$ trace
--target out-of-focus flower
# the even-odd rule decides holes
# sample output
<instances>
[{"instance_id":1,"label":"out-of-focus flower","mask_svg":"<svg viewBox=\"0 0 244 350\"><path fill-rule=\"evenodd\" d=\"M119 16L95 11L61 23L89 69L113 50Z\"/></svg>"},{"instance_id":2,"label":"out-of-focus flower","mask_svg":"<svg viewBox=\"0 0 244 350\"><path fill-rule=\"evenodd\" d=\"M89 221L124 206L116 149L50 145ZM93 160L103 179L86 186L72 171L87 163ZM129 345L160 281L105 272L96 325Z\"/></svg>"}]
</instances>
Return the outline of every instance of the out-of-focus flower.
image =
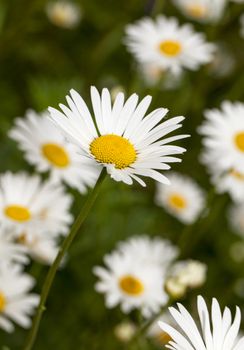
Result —
<instances>
[{"instance_id":1,"label":"out-of-focus flower","mask_svg":"<svg viewBox=\"0 0 244 350\"><path fill-rule=\"evenodd\" d=\"M168 143L181 139L188 135L178 135L163 139L162 138L173 131L181 127L182 116L169 119L163 123L161 122L168 110L164 108L160 108L152 112L145 117L146 113L151 101L151 96L146 96L138 105L138 96L134 94L124 103L124 93L118 93L112 107L110 94L107 89L103 89L101 96L95 87L91 87L91 97L97 128L85 103L81 96L74 90L70 90L71 98L67 96L68 108L60 103L63 113L53 108L49 108L51 117L62 130L70 141L80 147L81 157L88 158L101 169L105 167L108 173L115 181L122 181L127 184L132 184L134 180L138 181L142 186L146 186L145 182L141 179L141 176L150 177L162 183L169 184L168 179L159 171L170 169L168 162L179 162L179 158L171 157L174 155L183 153L185 149L181 147L170 145Z\"/></svg>"},{"instance_id":2,"label":"out-of-focus flower","mask_svg":"<svg viewBox=\"0 0 244 350\"><path fill-rule=\"evenodd\" d=\"M168 277L166 280L166 289L169 294L174 298L178 298L183 296L189 288L193 289L201 286L205 283L206 279L207 267L204 263L198 261L192 260L187 260L185 261L179 261L174 264L171 268L169 272Z\"/></svg>"},{"instance_id":3,"label":"out-of-focus flower","mask_svg":"<svg viewBox=\"0 0 244 350\"><path fill-rule=\"evenodd\" d=\"M79 148L67 142L64 136L48 117L49 113L45 112L39 115L30 109L26 114L26 118L16 118L15 125L9 132L10 137L18 142L20 149L24 151L26 159L35 166L38 171L43 172L50 171L51 175L51 179L55 182L59 182L62 180L72 187L76 188L83 193L86 191L86 186L93 186L98 176L98 172L94 166L90 165L91 162L81 158L79 154Z\"/></svg>"},{"instance_id":4,"label":"out-of-focus flower","mask_svg":"<svg viewBox=\"0 0 244 350\"><path fill-rule=\"evenodd\" d=\"M34 279L28 275L22 272L20 265L13 265L1 263L0 266L0 327L8 332L12 332L14 329L13 321L20 325L21 327L25 328L29 328L31 324L30 316L33 312L34 307L38 304L39 296L35 294L29 294L30 289L34 286Z\"/></svg>"},{"instance_id":5,"label":"out-of-focus flower","mask_svg":"<svg viewBox=\"0 0 244 350\"><path fill-rule=\"evenodd\" d=\"M242 14L240 18L240 26L241 24L240 33L241 37L244 38L244 14Z\"/></svg>"},{"instance_id":6,"label":"out-of-focus flower","mask_svg":"<svg viewBox=\"0 0 244 350\"><path fill-rule=\"evenodd\" d=\"M230 245L229 253L232 259L237 263L242 263L244 260L244 242L242 241L236 241Z\"/></svg>"},{"instance_id":7,"label":"out-of-focus flower","mask_svg":"<svg viewBox=\"0 0 244 350\"><path fill-rule=\"evenodd\" d=\"M34 232L47 235L53 235L66 234L70 223L72 222L72 216L69 211L72 201L72 197L65 193L63 186L55 184L49 181L42 183L40 177L36 175L31 176L25 173L21 173L15 174L8 172L0 177L0 219L3 228L15 230L17 235L25 234Z\"/></svg>"},{"instance_id":8,"label":"out-of-focus flower","mask_svg":"<svg viewBox=\"0 0 244 350\"><path fill-rule=\"evenodd\" d=\"M200 22L215 22L219 20L222 16L227 2L227 0L174 0L175 5L188 17Z\"/></svg>"},{"instance_id":9,"label":"out-of-focus flower","mask_svg":"<svg viewBox=\"0 0 244 350\"><path fill-rule=\"evenodd\" d=\"M141 259L142 263L156 265L154 266L159 266L166 271L172 262L178 255L178 248L170 243L170 241L156 237L151 237L144 235L140 236L135 236L123 242L119 242L118 249L124 254L128 254L132 256L136 256L137 260Z\"/></svg>"},{"instance_id":10,"label":"out-of-focus flower","mask_svg":"<svg viewBox=\"0 0 244 350\"><path fill-rule=\"evenodd\" d=\"M79 24L81 17L81 11L80 7L76 4L69 1L62 0L60 1L49 2L46 7L46 12L49 19L56 26L68 29L71 29L75 27Z\"/></svg>"},{"instance_id":11,"label":"out-of-focus flower","mask_svg":"<svg viewBox=\"0 0 244 350\"><path fill-rule=\"evenodd\" d=\"M129 321L125 322L123 322L117 325L114 330L114 333L117 339L119 339L121 342L126 343L130 341L134 335L136 331L136 327L135 324Z\"/></svg>"},{"instance_id":12,"label":"out-of-focus flower","mask_svg":"<svg viewBox=\"0 0 244 350\"><path fill-rule=\"evenodd\" d=\"M15 263L25 264L29 262L29 260L27 256L27 249L20 244L19 244L14 241L13 234L8 231L9 230L1 229L0 227L0 264L4 262L17 262Z\"/></svg>"},{"instance_id":13,"label":"out-of-focus flower","mask_svg":"<svg viewBox=\"0 0 244 350\"><path fill-rule=\"evenodd\" d=\"M235 232L244 238L244 202L243 204L235 205L232 206L229 211L228 215L229 221Z\"/></svg>"},{"instance_id":14,"label":"out-of-focus flower","mask_svg":"<svg viewBox=\"0 0 244 350\"><path fill-rule=\"evenodd\" d=\"M208 66L209 74L217 77L220 78L228 76L232 73L235 66L235 59L232 52L221 42L216 44L216 49L214 53L212 61L210 62Z\"/></svg>"},{"instance_id":15,"label":"out-of-focus flower","mask_svg":"<svg viewBox=\"0 0 244 350\"><path fill-rule=\"evenodd\" d=\"M147 334L149 338L152 338L155 342L155 343L161 347L166 345L171 339L171 338L168 333L164 332L161 328L160 329L159 322L163 322L173 325L171 326L175 325L175 322L173 322L172 318L169 312L167 311L166 311L153 322L149 329Z\"/></svg>"},{"instance_id":16,"label":"out-of-focus flower","mask_svg":"<svg viewBox=\"0 0 244 350\"><path fill-rule=\"evenodd\" d=\"M175 74L179 74L184 68L192 70L197 70L201 64L207 63L211 61L215 47L213 44L207 43L206 44L204 35L199 33L195 33L191 25L188 24L180 26L176 18L167 18L163 16L158 16L155 21L149 18L145 18L132 25L127 25L126 30L127 35L126 42L128 48L135 56L138 61L143 64L150 64L158 67L158 69L169 70Z\"/></svg>"},{"instance_id":17,"label":"out-of-focus flower","mask_svg":"<svg viewBox=\"0 0 244 350\"><path fill-rule=\"evenodd\" d=\"M198 217L201 211L203 210L205 202L205 197L204 193L201 189L192 179L180 174L176 173L171 173L168 177L171 183L171 186L164 187L159 184L157 184L155 199L156 203L164 208L164 209L184 223L189 224L194 222Z\"/></svg>"},{"instance_id":18,"label":"out-of-focus flower","mask_svg":"<svg viewBox=\"0 0 244 350\"><path fill-rule=\"evenodd\" d=\"M116 99L117 95L121 92L125 94L125 90L122 86L118 85L114 86L111 90L110 95L111 93L111 100L113 103Z\"/></svg>"},{"instance_id":19,"label":"out-of-focus flower","mask_svg":"<svg viewBox=\"0 0 244 350\"><path fill-rule=\"evenodd\" d=\"M216 109L208 110L204 113L206 119L203 124L199 129L200 134L204 135L203 144L205 148L202 156L202 160L210 169L210 171L214 169L216 174L221 174L225 172L230 172L234 170L237 173L244 174L244 117L243 119L244 111L244 104L239 102L233 102L226 101L222 103L220 110Z\"/></svg>"},{"instance_id":20,"label":"out-of-focus flower","mask_svg":"<svg viewBox=\"0 0 244 350\"><path fill-rule=\"evenodd\" d=\"M244 337L240 338L238 334L241 320L241 313L239 307L236 308L236 312L233 322L231 318L231 311L226 307L223 314L222 313L218 301L214 298L212 301L211 315L209 312L204 299L200 296L198 296L198 311L200 323L200 327L198 327L196 323L184 306L178 303L178 309L171 307L169 310L174 319L177 324L177 329L164 322L159 322L161 329L169 334L172 339L169 343L169 348L172 350L186 349L197 350L201 349L208 350L218 349L219 350L242 350L244 345Z\"/></svg>"},{"instance_id":21,"label":"out-of-focus flower","mask_svg":"<svg viewBox=\"0 0 244 350\"><path fill-rule=\"evenodd\" d=\"M110 254L105 256L104 261L106 267L94 267L94 273L101 279L96 285L96 290L105 294L106 300L106 306L110 308L120 304L123 312L127 313L134 309L140 309L144 317L149 317L153 314L159 311L160 307L166 304L168 300L168 296L164 290L165 279L169 265L166 257L153 259L152 253L158 251L155 249L150 253L151 243L145 249L145 240L143 244L141 240L135 240L127 245L120 245L117 250ZM161 254L164 255L164 249L169 261L172 262L172 254L169 254L168 241L165 245L161 243ZM138 249L135 254L135 243L138 242ZM161 264L164 258L165 265Z\"/></svg>"}]
</instances>

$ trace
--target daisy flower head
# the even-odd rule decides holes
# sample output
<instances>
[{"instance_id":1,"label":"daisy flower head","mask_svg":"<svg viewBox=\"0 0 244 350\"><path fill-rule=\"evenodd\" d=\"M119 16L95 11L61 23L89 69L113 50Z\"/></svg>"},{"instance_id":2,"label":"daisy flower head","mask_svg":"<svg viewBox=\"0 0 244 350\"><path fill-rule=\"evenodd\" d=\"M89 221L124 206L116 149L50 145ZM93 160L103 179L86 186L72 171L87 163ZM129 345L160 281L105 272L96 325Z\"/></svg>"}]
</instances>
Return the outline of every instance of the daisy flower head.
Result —
<instances>
[{"instance_id":1,"label":"daisy flower head","mask_svg":"<svg viewBox=\"0 0 244 350\"><path fill-rule=\"evenodd\" d=\"M205 113L205 120L199 129L199 133L204 136L203 140L204 150L202 156L202 162L210 167L210 171L215 168L215 174L221 174L225 172L229 172L234 171L243 175L244 171L244 103L238 102L232 102L226 101L221 104L221 109L217 109L207 110Z\"/></svg>"},{"instance_id":2,"label":"daisy flower head","mask_svg":"<svg viewBox=\"0 0 244 350\"><path fill-rule=\"evenodd\" d=\"M49 118L49 113L46 112L39 114L32 110L28 110L25 118L17 118L14 127L10 130L9 135L11 138L18 142L20 149L24 151L26 160L36 167L37 171L42 172L50 171L51 179L55 182L63 181L70 186L76 188L82 193L86 192L86 186L93 186L98 176L96 168L89 159L81 159L79 155L79 148L66 141L65 137Z\"/></svg>"},{"instance_id":3,"label":"daisy flower head","mask_svg":"<svg viewBox=\"0 0 244 350\"><path fill-rule=\"evenodd\" d=\"M156 204L164 208L168 212L172 215L176 217L181 221L186 224L190 224L194 222L199 216L204 207L205 203L205 195L201 188L190 178L184 175L176 173L171 173L168 177L171 183L171 186L164 187L159 184L157 184L155 199Z\"/></svg>"},{"instance_id":4,"label":"daisy flower head","mask_svg":"<svg viewBox=\"0 0 244 350\"><path fill-rule=\"evenodd\" d=\"M144 317L149 317L153 314L159 311L160 307L166 304L168 300L168 296L164 290L164 271L158 266L144 262L141 259L134 255L122 253L119 250L105 256L104 261L106 267L94 267L94 274L100 278L96 285L96 290L101 293L105 293L105 301L108 308L114 307L120 304L121 308L124 313L127 313L134 309L140 309Z\"/></svg>"},{"instance_id":5,"label":"daisy flower head","mask_svg":"<svg viewBox=\"0 0 244 350\"><path fill-rule=\"evenodd\" d=\"M244 203L240 204L236 204L231 206L228 213L228 218L231 226L236 233L243 238L244 238Z\"/></svg>"},{"instance_id":6,"label":"daisy flower head","mask_svg":"<svg viewBox=\"0 0 244 350\"><path fill-rule=\"evenodd\" d=\"M59 1L49 2L46 7L46 12L50 22L59 27L61 27L67 29L72 29L76 27L79 23L81 18L81 11L80 7L76 4L72 2L64 0L57 0Z\"/></svg>"},{"instance_id":7,"label":"daisy flower head","mask_svg":"<svg viewBox=\"0 0 244 350\"><path fill-rule=\"evenodd\" d=\"M146 64L152 64L164 70L168 70L175 74L181 73L183 69L196 70L198 69L200 65L205 64L211 61L215 47L214 45L206 42L203 34L194 32L193 28L189 23L181 26L176 18L167 18L164 16L158 16L155 21L150 18L143 18L134 24L126 26L126 43L129 51L135 56L139 63Z\"/></svg>"},{"instance_id":8,"label":"daisy flower head","mask_svg":"<svg viewBox=\"0 0 244 350\"><path fill-rule=\"evenodd\" d=\"M30 276L22 272L21 266L19 265L6 264L2 263L0 266L0 328L1 328L8 332L12 332L14 329L13 321L19 325L24 328L28 328L31 326L31 322L30 317L38 303L39 299L39 296L35 294L30 294L29 292L34 285L34 279Z\"/></svg>"},{"instance_id":9,"label":"daisy flower head","mask_svg":"<svg viewBox=\"0 0 244 350\"><path fill-rule=\"evenodd\" d=\"M197 21L202 22L215 22L219 20L222 16L224 11L227 0L174 0L175 5L188 17Z\"/></svg>"},{"instance_id":10,"label":"daisy flower head","mask_svg":"<svg viewBox=\"0 0 244 350\"><path fill-rule=\"evenodd\" d=\"M218 301L214 298L212 301L211 314L208 310L206 303L202 297L198 295L197 306L200 323L200 328L183 305L178 304L178 309L170 306L169 310L176 323L179 330L165 322L158 322L161 329L169 334L172 339L166 347L173 350L185 349L183 350L242 350L244 345L244 337L240 338L238 334L241 320L241 313L239 308L237 307L234 319L232 320L230 309L226 307L222 314Z\"/></svg>"},{"instance_id":11,"label":"daisy flower head","mask_svg":"<svg viewBox=\"0 0 244 350\"><path fill-rule=\"evenodd\" d=\"M137 256L137 259L141 259L142 263L150 264L158 266L166 271L175 258L178 256L178 248L170 243L172 242L165 239L161 239L160 237L150 237L146 235L130 237L127 241L119 242L118 247L119 251L120 251L124 254L128 254L132 256Z\"/></svg>"},{"instance_id":12,"label":"daisy flower head","mask_svg":"<svg viewBox=\"0 0 244 350\"><path fill-rule=\"evenodd\" d=\"M26 173L21 173L15 174L8 172L0 176L0 219L3 228L14 230L17 235L27 234L33 232L37 234L55 235L64 234L68 231L69 225L72 221L72 216L69 211L72 201L72 197L65 193L63 186L55 184L48 180L42 183L40 177L36 175L31 176Z\"/></svg>"},{"instance_id":13,"label":"daisy flower head","mask_svg":"<svg viewBox=\"0 0 244 350\"><path fill-rule=\"evenodd\" d=\"M13 262L21 264L26 264L30 261L29 260L27 256L27 249L20 244L16 243L14 237L12 233L5 229L0 229L0 264L4 262Z\"/></svg>"},{"instance_id":14,"label":"daisy flower head","mask_svg":"<svg viewBox=\"0 0 244 350\"><path fill-rule=\"evenodd\" d=\"M138 181L144 187L145 183L140 176L150 177L162 183L169 184L168 179L159 171L170 169L168 163L181 161L175 155L184 153L185 149L181 147L168 144L185 137L188 135L179 135L163 138L168 134L181 127L181 123L184 117L175 117L162 122L168 110L164 108L157 109L145 116L151 101L151 96L146 96L138 105L138 96L135 94L131 95L126 102L123 93L118 93L113 104L111 102L111 97L109 92L105 87L102 91L101 96L95 87L91 87L91 98L93 109L92 115L88 109L83 99L76 91L72 90L67 98L68 107L64 105L60 104L61 112L53 108L49 108L52 120L62 129L68 139L73 143L80 147L80 151L85 159L90 158L101 170L103 166L115 181L122 181L127 184L132 184L134 180ZM94 122L92 116L93 115L95 120Z\"/></svg>"}]
</instances>

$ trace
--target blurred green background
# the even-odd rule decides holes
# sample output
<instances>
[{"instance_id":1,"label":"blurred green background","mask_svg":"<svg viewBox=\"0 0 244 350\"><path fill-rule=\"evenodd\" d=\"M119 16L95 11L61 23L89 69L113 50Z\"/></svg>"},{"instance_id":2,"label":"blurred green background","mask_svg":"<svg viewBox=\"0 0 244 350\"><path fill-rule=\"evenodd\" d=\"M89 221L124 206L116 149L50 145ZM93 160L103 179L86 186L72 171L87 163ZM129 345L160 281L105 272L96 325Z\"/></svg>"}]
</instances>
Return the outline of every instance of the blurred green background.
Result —
<instances>
[{"instance_id":1,"label":"blurred green background","mask_svg":"<svg viewBox=\"0 0 244 350\"><path fill-rule=\"evenodd\" d=\"M204 31L210 41L221 43L234 62L232 70L227 74L221 75L222 63L215 67L208 65L195 72L185 72L179 85L172 89L150 88L146 86L131 55L127 51L123 43L125 25L145 16L160 13L177 16L182 23L189 22L169 1L157 1L133 0L116 2L111 0L85 0L75 2L81 7L82 19L75 29L63 29L51 23L46 14L46 0L1 0L0 5L0 132L1 139L0 158L1 171L33 170L24 160L15 143L7 138L7 133L16 116L23 116L27 108L32 108L39 112L62 101L70 88L75 88L83 95L89 104L89 87L94 84L100 89L105 86L111 89L119 85L129 94L136 91L142 97L148 93L154 95L151 108L161 106L169 108L171 116L186 115L183 133L190 133L192 137L181 143L189 151L184 155L182 164L173 165L173 169L193 177L207 192L212 190L206 170L199 163L198 158L201 147L201 139L195 130L203 118L202 113L204 108L218 107L221 101L227 99L233 101L243 99L244 82L243 67L244 58L243 41L239 34L239 17L244 7L233 3L229 4L224 16L217 25L193 24L198 31ZM183 225L154 204L155 183L149 181L146 190L136 185L130 186L107 179L94 208L71 249L67 266L59 272L49 298L34 350L107 349L118 349L129 348L117 340L114 334L114 327L120 322L129 318L138 323L138 315L136 311L126 318L118 309L108 310L104 307L103 297L94 291L95 278L92 273L92 266L102 263L103 255L115 247L116 242L133 235L145 233L168 238L177 243L184 229ZM208 264L208 279L204 287L187 295L184 301L186 305L195 303L195 296L198 292L207 297L216 296L223 305L228 304L232 307L236 304L244 307L244 285L242 290L243 299L236 292L238 283L240 295L241 282L244 277L244 257L238 261L229 255L229 246L240 239L229 227L224 213L231 201L227 195L216 195L211 198L210 211L202 220L190 228L190 241L185 245L184 258L195 258ZM0 331L0 346L4 349L21 349L27 332L17 327L12 336ZM47 269L35 262L29 269L38 280L35 290L39 293ZM133 349L155 349L153 342L143 339L139 344L135 344ZM73 191L75 198L73 212L77 214L85 198Z\"/></svg>"}]
</instances>

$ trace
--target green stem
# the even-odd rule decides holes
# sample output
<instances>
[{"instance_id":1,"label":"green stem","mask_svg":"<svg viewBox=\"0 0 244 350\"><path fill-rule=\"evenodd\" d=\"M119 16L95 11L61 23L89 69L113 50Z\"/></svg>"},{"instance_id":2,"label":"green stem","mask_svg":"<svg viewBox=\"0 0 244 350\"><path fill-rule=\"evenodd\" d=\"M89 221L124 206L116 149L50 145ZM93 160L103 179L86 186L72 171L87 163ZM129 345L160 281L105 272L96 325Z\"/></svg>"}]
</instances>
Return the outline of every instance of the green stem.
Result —
<instances>
[{"instance_id":1,"label":"green stem","mask_svg":"<svg viewBox=\"0 0 244 350\"><path fill-rule=\"evenodd\" d=\"M95 186L88 196L88 197L81 211L76 220L71 228L69 235L65 238L59 250L59 252L55 260L51 266L49 270L42 289L39 305L35 316L33 322L24 350L31 350L34 344L38 331L43 312L45 311L45 305L49 292L54 280L56 273L61 262L64 256L78 232L82 224L88 215L96 199L100 189L102 183L106 175L106 171L107 170L103 169L97 181Z\"/></svg>"}]
</instances>

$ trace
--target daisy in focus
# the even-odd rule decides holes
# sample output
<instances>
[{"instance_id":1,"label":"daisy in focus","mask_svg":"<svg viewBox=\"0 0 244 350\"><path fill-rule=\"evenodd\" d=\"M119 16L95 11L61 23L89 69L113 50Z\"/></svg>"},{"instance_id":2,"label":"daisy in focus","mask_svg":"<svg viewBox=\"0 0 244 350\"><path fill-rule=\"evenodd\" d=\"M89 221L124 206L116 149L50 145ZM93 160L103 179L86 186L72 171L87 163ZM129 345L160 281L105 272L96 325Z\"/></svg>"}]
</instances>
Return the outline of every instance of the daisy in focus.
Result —
<instances>
[{"instance_id":1,"label":"daisy in focus","mask_svg":"<svg viewBox=\"0 0 244 350\"><path fill-rule=\"evenodd\" d=\"M165 322L158 322L161 329L169 334L172 339L168 344L167 347L172 350L177 350L181 349L188 350L242 350L244 345L244 337L238 336L241 320L241 313L239 307L237 307L234 319L232 321L230 309L226 307L222 314L218 301L214 298L212 301L211 313L209 313L206 303L202 297L198 295L197 306L200 323L200 328L183 305L178 304L178 309L171 307L169 310L177 325L177 329L172 326Z\"/></svg>"},{"instance_id":2,"label":"daisy in focus","mask_svg":"<svg viewBox=\"0 0 244 350\"><path fill-rule=\"evenodd\" d=\"M174 0L175 5L188 17L200 22L215 22L219 20L222 16L227 2L227 0Z\"/></svg>"},{"instance_id":3,"label":"daisy in focus","mask_svg":"<svg viewBox=\"0 0 244 350\"><path fill-rule=\"evenodd\" d=\"M187 260L183 261L178 261L171 267L166 280L165 287L168 293L175 299L180 298L185 295L188 289L192 289L197 288L203 285L206 280L207 266L203 263L199 261L193 260Z\"/></svg>"},{"instance_id":4,"label":"daisy in focus","mask_svg":"<svg viewBox=\"0 0 244 350\"><path fill-rule=\"evenodd\" d=\"M180 174L175 173L171 173L168 177L171 183L171 186L161 186L161 184L157 184L155 199L156 204L164 208L168 212L172 215L176 217L181 221L186 224L191 224L197 219L204 208L205 204L205 194L201 189L192 179Z\"/></svg>"},{"instance_id":5,"label":"daisy in focus","mask_svg":"<svg viewBox=\"0 0 244 350\"><path fill-rule=\"evenodd\" d=\"M160 171L170 169L168 163L181 161L175 155L182 154L185 150L184 148L168 144L174 141L187 137L187 135L179 135L163 138L183 125L179 124L183 121L184 117L181 116L172 118L162 122L168 110L164 108L159 108L145 116L151 101L151 96L146 96L138 105L138 96L135 94L131 95L126 102L123 93L118 93L112 106L110 92L104 88L102 92L101 96L95 87L91 87L91 98L93 109L92 115L82 97L74 90L70 90L70 96L66 96L67 102L69 107L60 104L61 112L53 108L49 108L52 120L59 126L69 140L80 148L81 158L90 158L97 167L101 170L103 166L114 180L123 182L130 185L135 180L143 186L147 186L140 176L148 177L165 184L169 183L168 179ZM92 118L93 114L95 118L95 124Z\"/></svg>"},{"instance_id":6,"label":"daisy in focus","mask_svg":"<svg viewBox=\"0 0 244 350\"><path fill-rule=\"evenodd\" d=\"M45 112L39 115L34 110L28 110L25 118L17 118L15 122L15 126L10 130L9 135L11 138L18 142L19 148L24 151L25 157L29 163L34 165L39 172L43 172L50 171L51 179L55 182L59 182L62 180L68 185L77 189L82 193L86 192L86 186L93 186L98 175L95 167L90 164L92 162L88 159L83 159L83 162L78 154L79 149L75 146L67 142L64 136L60 131L49 119L49 113Z\"/></svg>"},{"instance_id":7,"label":"daisy in focus","mask_svg":"<svg viewBox=\"0 0 244 350\"><path fill-rule=\"evenodd\" d=\"M16 243L13 236L8 230L0 229L0 264L4 262L13 262L21 264L26 264L30 261L29 260L27 256L27 249L20 244Z\"/></svg>"},{"instance_id":8,"label":"daisy in focus","mask_svg":"<svg viewBox=\"0 0 244 350\"><path fill-rule=\"evenodd\" d=\"M177 75L184 69L196 70L203 64L209 63L212 59L215 48L213 44L207 43L203 34L195 33L191 25L187 24L180 26L176 18L167 18L163 16L158 16L155 21L150 18L144 18L140 20L135 24L126 26L126 43L129 50L141 64L149 64L160 67L158 69L168 70Z\"/></svg>"},{"instance_id":9,"label":"daisy in focus","mask_svg":"<svg viewBox=\"0 0 244 350\"><path fill-rule=\"evenodd\" d=\"M149 248L141 251L138 249L136 254L129 244L127 250L121 246L115 251L104 258L105 267L94 267L94 274L100 278L96 285L96 290L101 293L105 294L106 307L111 308L120 305L123 312L127 313L134 309L141 309L142 315L146 318L159 311L160 307L166 304L168 300L168 296L164 289L164 285L166 273L169 263L165 260L165 267L153 260L149 254L148 256ZM172 262L172 255L168 258ZM166 255L168 248L166 243ZM164 255L164 247L161 254ZM138 248L141 248L139 243Z\"/></svg>"},{"instance_id":10,"label":"daisy in focus","mask_svg":"<svg viewBox=\"0 0 244 350\"><path fill-rule=\"evenodd\" d=\"M30 317L33 313L34 309L37 305L39 301L39 296L35 294L29 294L30 289L34 286L34 279L28 275L22 272L20 265L0 264L0 328L1 328L8 332L12 332L14 329L13 321L19 325L24 328L28 328L31 326L31 322Z\"/></svg>"},{"instance_id":11,"label":"daisy in focus","mask_svg":"<svg viewBox=\"0 0 244 350\"><path fill-rule=\"evenodd\" d=\"M228 217L230 224L235 232L241 236L243 239L244 237L244 203L237 205L232 205L228 213Z\"/></svg>"},{"instance_id":12,"label":"daisy in focus","mask_svg":"<svg viewBox=\"0 0 244 350\"><path fill-rule=\"evenodd\" d=\"M15 231L18 236L20 236L31 233L57 236L61 234L65 235L73 219L69 211L72 203L72 197L65 193L63 186L55 184L49 181L42 183L40 177L36 175L31 176L25 173L12 174L10 171L0 176L0 219L3 229L11 229Z\"/></svg>"},{"instance_id":13,"label":"daisy in focus","mask_svg":"<svg viewBox=\"0 0 244 350\"><path fill-rule=\"evenodd\" d=\"M51 23L52 22L56 26L68 29L72 29L76 27L79 23L81 18L81 10L79 6L72 2L67 1L63 0L59 0L61 1L50 2L47 4L46 11L48 17Z\"/></svg>"},{"instance_id":14,"label":"daisy in focus","mask_svg":"<svg viewBox=\"0 0 244 350\"><path fill-rule=\"evenodd\" d=\"M199 129L199 133L204 136L203 142L204 148L202 156L202 162L210 168L210 171L215 168L215 174L220 175L226 173L224 172L230 173L234 171L234 174L241 177L244 172L244 117L243 119L244 111L244 103L238 102L233 102L226 101L221 104L221 109L206 110L205 115L206 120Z\"/></svg>"}]
</instances>

